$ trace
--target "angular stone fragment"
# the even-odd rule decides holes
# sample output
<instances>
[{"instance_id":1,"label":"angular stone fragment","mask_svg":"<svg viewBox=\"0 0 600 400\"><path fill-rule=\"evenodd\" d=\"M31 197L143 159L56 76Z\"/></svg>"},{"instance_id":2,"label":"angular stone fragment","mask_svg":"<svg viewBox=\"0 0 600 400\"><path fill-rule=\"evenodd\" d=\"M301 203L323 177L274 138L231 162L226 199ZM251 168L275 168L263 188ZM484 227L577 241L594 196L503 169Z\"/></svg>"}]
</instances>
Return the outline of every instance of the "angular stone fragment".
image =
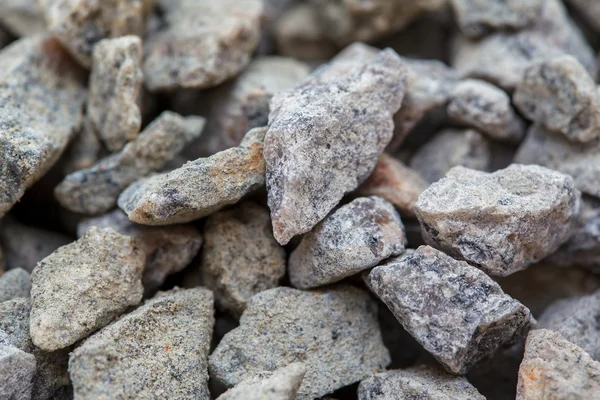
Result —
<instances>
[{"instance_id":1,"label":"angular stone fragment","mask_svg":"<svg viewBox=\"0 0 600 400\"><path fill-rule=\"evenodd\" d=\"M144 291L146 296L153 294L164 282L169 275L180 271L188 265L197 254L202 244L202 236L193 225L179 225L160 227L152 227L135 224L120 210L115 210L100 217L83 220L77 226L78 236L82 237L90 227L95 226L102 228L111 228L121 234L135 238L136 244L146 255L146 261L142 277Z\"/></svg>"},{"instance_id":2,"label":"angular stone fragment","mask_svg":"<svg viewBox=\"0 0 600 400\"><path fill-rule=\"evenodd\" d=\"M244 202L234 209L220 212L208 218L204 227L205 244L202 253L201 270L204 286L214 291L217 305L237 316L242 314L248 300L257 293L278 286L279 281L286 273L286 252L273 237L268 210L251 202Z\"/></svg>"},{"instance_id":3,"label":"angular stone fragment","mask_svg":"<svg viewBox=\"0 0 600 400\"><path fill-rule=\"evenodd\" d=\"M358 389L358 400L393 400L397 399L448 400L460 399L465 400L486 400L464 377L454 376L432 367L423 365L400 370L393 370L377 374L362 381Z\"/></svg>"},{"instance_id":4,"label":"angular stone fragment","mask_svg":"<svg viewBox=\"0 0 600 400\"><path fill-rule=\"evenodd\" d=\"M288 272L292 285L301 289L305 289L333 283L372 267L388 257L400 255L405 250L406 240L403 224L393 205L378 197L358 198L338 209L323 220L312 230L303 237L299 245L290 255Z\"/></svg>"},{"instance_id":5,"label":"angular stone fragment","mask_svg":"<svg viewBox=\"0 0 600 400\"><path fill-rule=\"evenodd\" d=\"M285 245L294 236L308 231L328 214L346 193L356 188L373 170L379 156L391 139L393 128L392 116L398 109L402 101L406 71L403 62L391 49L381 51L373 60L365 62L351 62L335 59L329 64L317 70L295 89L275 95L272 100L264 155L267 166L267 186L275 239Z\"/></svg>"},{"instance_id":6,"label":"angular stone fragment","mask_svg":"<svg viewBox=\"0 0 600 400\"><path fill-rule=\"evenodd\" d=\"M225 335L210 357L209 366L212 378L230 387L262 371L273 371L295 362L304 362L306 373L296 397L301 400L319 397L383 370L390 360L388 351L382 343L377 320L377 305L363 290L347 285L338 285L323 291L306 292L286 287L274 288L255 295L250 301L240 320L240 326Z\"/></svg>"},{"instance_id":7,"label":"angular stone fragment","mask_svg":"<svg viewBox=\"0 0 600 400\"><path fill-rule=\"evenodd\" d=\"M0 54L0 104L0 155L0 218L22 197L26 189L44 175L57 160L80 125L81 111L85 96L81 72L55 40L39 36L30 38L20 39L4 49Z\"/></svg>"},{"instance_id":8,"label":"angular stone fragment","mask_svg":"<svg viewBox=\"0 0 600 400\"><path fill-rule=\"evenodd\" d=\"M131 220L137 223L149 225L161 225L188 222L211 214L228 205L235 204L246 195L265 184L265 163L263 157L263 144L266 128L256 128L247 133L240 146L220 152L210 157L198 159L168 173L156 175L139 180L130 186L119 196L118 204L128 215Z\"/></svg>"},{"instance_id":9,"label":"angular stone fragment","mask_svg":"<svg viewBox=\"0 0 600 400\"><path fill-rule=\"evenodd\" d=\"M415 212L423 229L423 237L426 243L442 250L454 257L463 259L492 275L506 276L523 269L551 254L567 241L580 211L580 195L571 177L543 167L513 164L507 168L490 174L461 167L455 167L442 179L423 192L415 205Z\"/></svg>"},{"instance_id":10,"label":"angular stone fragment","mask_svg":"<svg viewBox=\"0 0 600 400\"><path fill-rule=\"evenodd\" d=\"M525 121L519 117L512 107L510 97L502 90L493 85L481 80L468 79L457 84L452 92L447 109L448 115L457 122L476 129L495 140L519 143L525 135L526 125Z\"/></svg>"},{"instance_id":11,"label":"angular stone fragment","mask_svg":"<svg viewBox=\"0 0 600 400\"><path fill-rule=\"evenodd\" d=\"M217 1L177 0L158 0L157 6L161 13L148 29L144 51L144 66L145 84L151 91L168 90L185 87L196 88L203 88L215 86L236 75L246 67L253 51L257 45L260 37L260 25L263 7L261 0L221 0Z\"/></svg>"},{"instance_id":12,"label":"angular stone fragment","mask_svg":"<svg viewBox=\"0 0 600 400\"><path fill-rule=\"evenodd\" d=\"M102 144L94 132L89 119L85 118L82 123L82 127L71 143L61 160L63 173L67 175L76 171L92 167L101 157L103 150Z\"/></svg>"},{"instance_id":13,"label":"angular stone fragment","mask_svg":"<svg viewBox=\"0 0 600 400\"><path fill-rule=\"evenodd\" d=\"M74 212L94 215L108 211L116 205L118 197L125 188L138 179L159 170L188 144L200 135L205 122L204 118L194 116L184 117L169 111L165 111L150 124L134 141L127 144L119 153L113 154L101 160L90 169L77 171L67 176L55 189L55 196L62 206Z\"/></svg>"},{"instance_id":14,"label":"angular stone fragment","mask_svg":"<svg viewBox=\"0 0 600 400\"><path fill-rule=\"evenodd\" d=\"M569 55L533 63L526 68L513 96L515 104L525 117L544 125L547 129L564 134L569 139L574 141L585 142L600 138L600 94L594 81L587 73L583 66L573 57Z\"/></svg>"},{"instance_id":15,"label":"angular stone fragment","mask_svg":"<svg viewBox=\"0 0 600 400\"><path fill-rule=\"evenodd\" d=\"M418 173L427 181L431 183L438 181L446 175L450 169L457 166L461 166L478 170L488 170L491 164L492 158L492 144L476 130L462 130L446 129L438 133L415 152L410 161L410 167Z\"/></svg>"},{"instance_id":16,"label":"angular stone fragment","mask_svg":"<svg viewBox=\"0 0 600 400\"><path fill-rule=\"evenodd\" d=\"M112 39L102 39L94 48L92 70L90 78L90 91L87 106L87 115L96 134L102 140L109 151L114 152L121 150L127 142L134 140L140 130L142 119L141 112L137 103L141 90L143 78L143 73L141 68L142 58L142 46L141 39L137 36L130 35Z\"/></svg>"},{"instance_id":17,"label":"angular stone fragment","mask_svg":"<svg viewBox=\"0 0 600 400\"><path fill-rule=\"evenodd\" d=\"M600 362L595 361L582 349L566 340L558 333L544 329L530 331L526 344L524 357L519 370L519 377L516 400L561 399L586 400L595 398L600 392Z\"/></svg>"},{"instance_id":18,"label":"angular stone fragment","mask_svg":"<svg viewBox=\"0 0 600 400\"><path fill-rule=\"evenodd\" d=\"M3 27L7 29L11 34L17 37L30 36L43 33L46 29L46 25L38 0L0 0L0 21Z\"/></svg>"},{"instance_id":19,"label":"angular stone fragment","mask_svg":"<svg viewBox=\"0 0 600 400\"><path fill-rule=\"evenodd\" d=\"M376 267L371 271L366 280L371 289L379 296L409 333L450 372L463 375L478 361L493 354L500 346L513 343L526 334L533 320L527 308L503 292L498 284L481 271L464 262L455 260L443 253L428 246L421 246L413 253Z\"/></svg>"},{"instance_id":20,"label":"angular stone fragment","mask_svg":"<svg viewBox=\"0 0 600 400\"><path fill-rule=\"evenodd\" d=\"M201 288L184 290L178 289L163 293L90 337L70 355L69 368L76 399L99 399L109 394L111 398L121 399L146 398L192 399L209 400L207 363L212 330L214 325L212 292Z\"/></svg>"},{"instance_id":21,"label":"angular stone fragment","mask_svg":"<svg viewBox=\"0 0 600 400\"><path fill-rule=\"evenodd\" d=\"M217 400L295 400L297 392L306 372L306 367L301 363L294 363L272 372L259 373L258 375L247 379L241 382L231 389L219 396Z\"/></svg>"},{"instance_id":22,"label":"angular stone fragment","mask_svg":"<svg viewBox=\"0 0 600 400\"><path fill-rule=\"evenodd\" d=\"M0 381L0 398L4 399L27 400L31 399L32 383L33 378L36 371L36 361L33 355L22 351L11 344L9 337L5 332L0 331L0 377L3 377Z\"/></svg>"},{"instance_id":23,"label":"angular stone fragment","mask_svg":"<svg viewBox=\"0 0 600 400\"><path fill-rule=\"evenodd\" d=\"M31 336L35 345L48 351L64 348L87 336L96 330L106 325L115 317L125 311L127 307L135 305L141 301L143 289L141 282L141 277L146 256L135 245L134 239L121 235L109 228L103 229L92 227L78 241L60 248L40 262L31 275L32 282L31 297L32 301L31 320Z\"/></svg>"},{"instance_id":24,"label":"angular stone fragment","mask_svg":"<svg viewBox=\"0 0 600 400\"><path fill-rule=\"evenodd\" d=\"M23 297L29 297L31 288L31 280L28 272L21 268L17 268L9 271L0 276L0 303L11 299Z\"/></svg>"}]
</instances>

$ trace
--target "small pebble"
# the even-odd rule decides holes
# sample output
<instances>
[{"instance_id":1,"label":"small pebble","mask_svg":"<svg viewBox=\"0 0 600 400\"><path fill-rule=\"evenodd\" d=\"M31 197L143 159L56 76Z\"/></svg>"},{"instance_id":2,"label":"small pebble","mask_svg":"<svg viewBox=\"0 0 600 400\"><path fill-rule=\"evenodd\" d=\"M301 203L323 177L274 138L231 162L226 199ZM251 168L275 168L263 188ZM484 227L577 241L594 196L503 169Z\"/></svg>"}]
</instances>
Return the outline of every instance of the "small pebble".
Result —
<instances>
[{"instance_id":1,"label":"small pebble","mask_svg":"<svg viewBox=\"0 0 600 400\"><path fill-rule=\"evenodd\" d=\"M9 300L16 298L29 297L31 289L31 281L29 273L23 269L19 268L12 269L0 276L0 303Z\"/></svg>"},{"instance_id":2,"label":"small pebble","mask_svg":"<svg viewBox=\"0 0 600 400\"><path fill-rule=\"evenodd\" d=\"M9 337L5 332L0 331L0 377L3 377L0 381L0 398L4 399L27 400L31 399L32 383L33 377L36 371L36 361L34 356L19 349L11 344Z\"/></svg>"}]
</instances>

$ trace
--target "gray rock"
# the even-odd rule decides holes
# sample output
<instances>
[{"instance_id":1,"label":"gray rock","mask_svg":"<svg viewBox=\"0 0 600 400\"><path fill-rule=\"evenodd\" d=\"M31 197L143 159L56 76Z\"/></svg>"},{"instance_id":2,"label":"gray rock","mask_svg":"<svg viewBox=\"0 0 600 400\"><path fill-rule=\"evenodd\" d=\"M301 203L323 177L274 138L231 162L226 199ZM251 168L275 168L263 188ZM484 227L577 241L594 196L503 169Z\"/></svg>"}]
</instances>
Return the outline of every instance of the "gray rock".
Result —
<instances>
[{"instance_id":1,"label":"gray rock","mask_svg":"<svg viewBox=\"0 0 600 400\"><path fill-rule=\"evenodd\" d=\"M454 167L445 177L422 193L415 205L415 212L423 229L423 238L426 243L442 250L454 257L465 260L492 275L506 276L523 269L551 254L567 241L572 232L580 211L580 195L571 177L543 167L513 164L507 168L490 174L461 167Z\"/></svg>"},{"instance_id":2,"label":"gray rock","mask_svg":"<svg viewBox=\"0 0 600 400\"><path fill-rule=\"evenodd\" d=\"M264 185L265 181L265 162L263 158L263 142L266 128L255 128L247 133L240 146L220 152L210 157L198 159L168 173L160 174L139 180L131 185L119 196L118 203L119 207L126 212L131 220L137 223L149 225L161 225L188 222L207 216L228 205L237 203L240 199Z\"/></svg>"},{"instance_id":3,"label":"gray rock","mask_svg":"<svg viewBox=\"0 0 600 400\"><path fill-rule=\"evenodd\" d=\"M595 361L582 349L566 340L558 333L549 330L542 329L531 331L527 339L524 357L519 370L516 400L531 400L544 398L555 399L562 399L585 400L595 398L600 391L600 362Z\"/></svg>"},{"instance_id":4,"label":"gray rock","mask_svg":"<svg viewBox=\"0 0 600 400\"><path fill-rule=\"evenodd\" d=\"M477 131L472 129L466 130L445 129L439 132L415 152L411 158L410 163L410 167L418 173L428 182L432 183L438 181L446 175L453 167L460 166L483 171L488 170L491 164L492 158L492 143Z\"/></svg>"},{"instance_id":5,"label":"gray rock","mask_svg":"<svg viewBox=\"0 0 600 400\"><path fill-rule=\"evenodd\" d=\"M393 400L397 399L442 400L486 400L464 377L454 376L432 367L421 365L401 370L393 370L377 374L361 382L358 389L358 400Z\"/></svg>"},{"instance_id":6,"label":"gray rock","mask_svg":"<svg viewBox=\"0 0 600 400\"><path fill-rule=\"evenodd\" d=\"M31 280L28 272L21 268L17 268L9 271L0 276L0 303L11 299L23 297L29 297L31 288Z\"/></svg>"},{"instance_id":7,"label":"gray rock","mask_svg":"<svg viewBox=\"0 0 600 400\"><path fill-rule=\"evenodd\" d=\"M334 211L303 237L299 245L290 255L288 267L290 282L297 288L306 289L333 283L372 267L391 256L397 256L404 252L406 241L403 224L393 205L378 197L358 198Z\"/></svg>"},{"instance_id":8,"label":"gray rock","mask_svg":"<svg viewBox=\"0 0 600 400\"><path fill-rule=\"evenodd\" d=\"M22 197L25 191L45 174L57 160L79 128L82 113L81 109L86 96L82 72L71 60L56 40L41 36L18 40L2 50L0 54L0 69L5 72L0 79L0 101L3 105L0 111L0 146L3 156L0 166L0 219Z\"/></svg>"},{"instance_id":9,"label":"gray rock","mask_svg":"<svg viewBox=\"0 0 600 400\"><path fill-rule=\"evenodd\" d=\"M398 109L402 101L406 71L400 58L390 49L381 51L372 61L363 62L334 59L331 63L317 70L295 89L275 95L272 100L268 131L265 140L264 156L267 167L267 185L274 235L280 244L286 244L294 236L308 231L328 214L347 192L351 191L367 178L377 163L377 159L391 139L393 128L392 116Z\"/></svg>"},{"instance_id":10,"label":"gray rock","mask_svg":"<svg viewBox=\"0 0 600 400\"><path fill-rule=\"evenodd\" d=\"M134 239L121 235L109 227L104 229L93 227L78 241L60 248L40 262L31 275L32 284L31 295L32 306L30 327L32 340L36 346L48 351L64 348L87 336L96 330L108 324L111 320L125 311L129 307L141 302L143 290L141 279L146 255L136 246Z\"/></svg>"},{"instance_id":11,"label":"gray rock","mask_svg":"<svg viewBox=\"0 0 600 400\"><path fill-rule=\"evenodd\" d=\"M249 378L241 382L231 389L219 396L217 400L295 400L297 392L306 372L306 367L301 363L294 363L272 372L260 373L257 376Z\"/></svg>"},{"instance_id":12,"label":"gray rock","mask_svg":"<svg viewBox=\"0 0 600 400\"><path fill-rule=\"evenodd\" d=\"M227 310L237 316L241 315L251 297L260 292L278 286L280 280L286 273L286 252L273 237L268 210L251 202L244 202L233 209L216 213L208 218L204 226L205 242L201 258L201 272L204 286L214 291L217 306Z\"/></svg>"},{"instance_id":13,"label":"gray rock","mask_svg":"<svg viewBox=\"0 0 600 400\"><path fill-rule=\"evenodd\" d=\"M36 361L34 356L19 349L11 344L9 337L5 332L0 331L0 375L2 378L0 381L0 398L4 399L27 400L31 399L32 383L33 377L36 371Z\"/></svg>"},{"instance_id":14,"label":"gray rock","mask_svg":"<svg viewBox=\"0 0 600 400\"><path fill-rule=\"evenodd\" d=\"M527 308L503 292L498 284L481 271L464 262L455 260L443 253L428 246L421 246L415 252L375 267L366 278L366 282L388 307L408 332L449 371L456 374L464 374L478 361L495 353L500 346L511 344L526 334L533 320Z\"/></svg>"},{"instance_id":15,"label":"gray rock","mask_svg":"<svg viewBox=\"0 0 600 400\"><path fill-rule=\"evenodd\" d=\"M200 288L186 290L178 289L163 293L90 337L71 353L69 361L69 370L73 383L75 398L80 399L97 399L107 396L120 399L147 398L192 399L209 400L207 361L214 320L213 297L210 291Z\"/></svg>"},{"instance_id":16,"label":"gray rock","mask_svg":"<svg viewBox=\"0 0 600 400\"><path fill-rule=\"evenodd\" d=\"M46 24L41 9L37 0L0 0L0 21L3 27L7 29L11 34L17 37L30 36L44 33L46 29Z\"/></svg>"},{"instance_id":17,"label":"gray rock","mask_svg":"<svg viewBox=\"0 0 600 400\"><path fill-rule=\"evenodd\" d=\"M306 368L306 374L297 394L297 399L303 400L319 397L383 370L390 361L388 352L382 343L377 320L377 305L366 292L351 286L339 285L323 291L307 292L285 287L271 289L255 295L250 301L240 320L240 326L226 334L210 357L209 366L211 377L230 387L262 371L273 371L295 362L303 362Z\"/></svg>"},{"instance_id":18,"label":"gray rock","mask_svg":"<svg viewBox=\"0 0 600 400\"><path fill-rule=\"evenodd\" d=\"M142 42L138 36L129 35L113 39L104 39L98 42L93 49L93 61L89 84L90 90L87 105L87 116L96 134L103 142L109 151L114 152L121 150L126 143L135 139L140 130L142 120L141 111L137 103L141 93L143 75L141 66L142 60Z\"/></svg>"},{"instance_id":19,"label":"gray rock","mask_svg":"<svg viewBox=\"0 0 600 400\"><path fill-rule=\"evenodd\" d=\"M165 111L150 124L144 130L135 140L127 144L119 153L113 154L101 160L89 169L77 171L67 176L55 189L55 196L62 206L74 212L95 215L111 210L117 203L118 197L125 188L138 179L160 170L177 154L188 144L199 136L204 126L205 118L192 116L184 117L169 111Z\"/></svg>"}]
</instances>

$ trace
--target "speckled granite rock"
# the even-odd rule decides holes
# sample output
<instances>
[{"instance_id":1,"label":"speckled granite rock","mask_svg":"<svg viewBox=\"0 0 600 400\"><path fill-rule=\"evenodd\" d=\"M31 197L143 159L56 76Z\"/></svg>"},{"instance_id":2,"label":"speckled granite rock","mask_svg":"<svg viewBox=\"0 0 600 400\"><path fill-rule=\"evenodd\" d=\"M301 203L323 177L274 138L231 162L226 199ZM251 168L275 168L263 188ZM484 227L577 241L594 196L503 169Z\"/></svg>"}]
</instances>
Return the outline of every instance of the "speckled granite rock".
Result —
<instances>
[{"instance_id":1,"label":"speckled granite rock","mask_svg":"<svg viewBox=\"0 0 600 400\"><path fill-rule=\"evenodd\" d=\"M134 239L119 234L111 228L100 229L92 226L79 241L60 248L40 262L33 272L31 278L32 282L31 297L32 301L31 320L31 336L35 345L48 351L64 348L87 336L107 324L114 318L126 310L128 306L136 305L141 301L143 289L141 279L145 258L143 252L135 246Z\"/></svg>"},{"instance_id":2,"label":"speckled granite rock","mask_svg":"<svg viewBox=\"0 0 600 400\"><path fill-rule=\"evenodd\" d=\"M245 379L263 371L272 371L295 362L303 362L306 367L306 374L297 394L297 399L313 399L360 380L384 369L390 360L388 350L383 346L377 321L377 305L364 291L347 285L340 285L321 291L307 292L285 287L271 289L257 294L250 300L237 328L226 334L210 357L209 364L211 377L228 386L233 386Z\"/></svg>"},{"instance_id":3,"label":"speckled granite rock","mask_svg":"<svg viewBox=\"0 0 600 400\"><path fill-rule=\"evenodd\" d=\"M43 33L46 29L46 25L38 0L0 0L0 21L3 27L7 29L12 34L17 37L29 36Z\"/></svg>"},{"instance_id":4,"label":"speckled granite rock","mask_svg":"<svg viewBox=\"0 0 600 400\"><path fill-rule=\"evenodd\" d=\"M514 164L507 168L490 174L461 167L455 167L441 180L424 191L415 205L415 212L423 229L423 237L426 243L443 250L453 256L463 259L493 275L505 276L525 268L551 254L567 241L572 232L580 211L580 196L571 177L543 167Z\"/></svg>"},{"instance_id":5,"label":"speckled granite rock","mask_svg":"<svg viewBox=\"0 0 600 400\"><path fill-rule=\"evenodd\" d=\"M450 372L463 375L478 361L493 354L500 346L513 343L526 334L533 320L528 309L502 291L499 285L481 271L464 262L455 260L443 253L428 246L421 246L415 252L375 267L365 279L371 290L379 296L409 333Z\"/></svg>"},{"instance_id":6,"label":"speckled granite rock","mask_svg":"<svg viewBox=\"0 0 600 400\"><path fill-rule=\"evenodd\" d=\"M27 400L31 399L32 383L33 377L36 371L36 361L33 355L22 351L11 344L9 336L4 332L0 330L0 375L2 378L0 381L0 398L4 399Z\"/></svg>"},{"instance_id":7,"label":"speckled granite rock","mask_svg":"<svg viewBox=\"0 0 600 400\"><path fill-rule=\"evenodd\" d=\"M0 303L9 300L16 298L29 297L31 288L31 280L28 272L20 268L12 269L0 276Z\"/></svg>"},{"instance_id":8,"label":"speckled granite rock","mask_svg":"<svg viewBox=\"0 0 600 400\"><path fill-rule=\"evenodd\" d=\"M378 197L358 198L334 211L303 237L301 242L291 254L289 259L288 270L290 281L296 288L305 289L333 283L372 267L388 257L397 256L405 250L406 240L403 223L392 204Z\"/></svg>"}]
</instances>

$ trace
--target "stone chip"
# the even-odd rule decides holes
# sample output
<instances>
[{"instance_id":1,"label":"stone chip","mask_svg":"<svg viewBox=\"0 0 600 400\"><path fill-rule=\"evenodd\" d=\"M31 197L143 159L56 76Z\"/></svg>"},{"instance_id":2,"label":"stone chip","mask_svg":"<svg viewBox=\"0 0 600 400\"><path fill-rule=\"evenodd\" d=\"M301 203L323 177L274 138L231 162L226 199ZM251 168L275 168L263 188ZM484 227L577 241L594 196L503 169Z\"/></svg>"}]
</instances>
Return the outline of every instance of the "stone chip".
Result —
<instances>
[{"instance_id":1,"label":"stone chip","mask_svg":"<svg viewBox=\"0 0 600 400\"><path fill-rule=\"evenodd\" d=\"M4 332L0 330L0 375L2 378L0 381L0 398L4 399L27 400L31 399L32 383L33 378L36 371L36 361L33 355L22 351L10 343L9 336Z\"/></svg>"},{"instance_id":2,"label":"stone chip","mask_svg":"<svg viewBox=\"0 0 600 400\"><path fill-rule=\"evenodd\" d=\"M16 298L29 297L31 288L31 280L28 272L20 268L12 269L0 276L0 303L9 300Z\"/></svg>"}]
</instances>

